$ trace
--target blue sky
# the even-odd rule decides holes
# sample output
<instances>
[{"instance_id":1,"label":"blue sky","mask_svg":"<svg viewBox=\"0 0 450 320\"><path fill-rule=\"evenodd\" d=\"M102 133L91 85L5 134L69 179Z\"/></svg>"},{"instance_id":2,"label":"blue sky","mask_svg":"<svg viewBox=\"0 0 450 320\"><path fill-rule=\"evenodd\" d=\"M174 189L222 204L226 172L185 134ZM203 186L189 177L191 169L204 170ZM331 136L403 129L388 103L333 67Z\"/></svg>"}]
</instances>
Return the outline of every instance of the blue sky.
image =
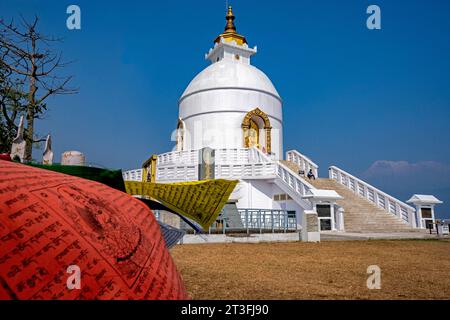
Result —
<instances>
[{"instance_id":1,"label":"blue sky","mask_svg":"<svg viewBox=\"0 0 450 320\"><path fill-rule=\"evenodd\" d=\"M258 46L258 53L251 62L270 77L283 99L285 150L296 149L306 154L319 164L323 176L329 165L336 165L375 184L405 201L413 193L433 193L447 203L437 208L438 214L450 217L450 131L449 127L450 111L450 2L445 0L375 1L294 1L236 0L228 2L233 5L238 31L247 37L249 44ZM1 0L0 15L5 18L39 15L41 31L66 38L58 47L68 59L75 62L64 71L75 76L74 85L80 88L79 95L56 97L49 101L50 113L36 125L42 136L51 132L57 162L62 151L75 149L84 152L89 162L108 167L128 169L138 167L150 154L168 151L174 146L169 137L177 122L177 101L190 80L208 64L203 57L225 25L225 1L214 0L178 1L91 1ZM66 27L66 7L71 4L79 5L82 12L82 30L70 32ZM382 30L367 30L366 25L366 8L371 4L380 5L382 15ZM36 150L35 157L40 158L41 150Z\"/></svg>"}]
</instances>

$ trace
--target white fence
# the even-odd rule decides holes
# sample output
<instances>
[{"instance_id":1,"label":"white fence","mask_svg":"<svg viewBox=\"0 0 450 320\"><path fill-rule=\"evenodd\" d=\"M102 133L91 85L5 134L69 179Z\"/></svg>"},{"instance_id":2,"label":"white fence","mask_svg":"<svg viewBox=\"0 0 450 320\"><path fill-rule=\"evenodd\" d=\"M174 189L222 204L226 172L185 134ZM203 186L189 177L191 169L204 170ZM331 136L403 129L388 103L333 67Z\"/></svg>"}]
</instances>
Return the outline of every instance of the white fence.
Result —
<instances>
[{"instance_id":1,"label":"white fence","mask_svg":"<svg viewBox=\"0 0 450 320\"><path fill-rule=\"evenodd\" d=\"M303 170L306 176L310 169L311 169L316 178L317 176L318 178L318 165L316 164L306 156L295 150L291 150L286 153L286 160L290 161L296 164L300 167L300 170Z\"/></svg>"},{"instance_id":2,"label":"white fence","mask_svg":"<svg viewBox=\"0 0 450 320\"><path fill-rule=\"evenodd\" d=\"M252 148L246 149L217 149L216 152L215 172L216 178L229 178L252 179L260 179L275 178L275 173L276 163L256 148Z\"/></svg>"},{"instance_id":3,"label":"white fence","mask_svg":"<svg viewBox=\"0 0 450 320\"><path fill-rule=\"evenodd\" d=\"M298 231L297 218L295 214L291 215L287 210L257 209L237 209L237 215L234 219L239 219L241 223L240 227L233 226L235 227L230 226L230 222L232 219L226 211L222 211L218 218L209 228L208 233L221 233L225 234L230 233L245 233L249 234L254 233L281 233L294 232ZM190 233L194 230L188 225L186 223L182 222L180 227ZM155 217L159 220L159 212L155 212Z\"/></svg>"},{"instance_id":4,"label":"white fence","mask_svg":"<svg viewBox=\"0 0 450 320\"><path fill-rule=\"evenodd\" d=\"M216 178L238 178L257 179L270 178L275 176L275 163L260 151L255 148L232 148L228 149L215 149L215 156L214 161ZM165 153L158 156L156 176L156 180L164 182L189 181L198 180L198 165L200 161L199 149L189 151L181 151Z\"/></svg>"},{"instance_id":5,"label":"white fence","mask_svg":"<svg viewBox=\"0 0 450 320\"><path fill-rule=\"evenodd\" d=\"M248 234L250 230L259 230L260 234L264 230L269 230L273 233L282 231L284 232L297 230L297 219L295 214L290 216L286 210L279 210L257 209L238 209L239 214L244 227L247 231Z\"/></svg>"},{"instance_id":6,"label":"white fence","mask_svg":"<svg viewBox=\"0 0 450 320\"><path fill-rule=\"evenodd\" d=\"M256 148L233 148L229 149L215 149L215 158L216 164L239 164L260 163L264 163L273 162L268 157Z\"/></svg>"},{"instance_id":7,"label":"white fence","mask_svg":"<svg viewBox=\"0 0 450 320\"><path fill-rule=\"evenodd\" d=\"M214 161L215 167L215 178L239 178L254 179L275 178L275 162L260 151L255 148L231 148L229 149L215 149L215 157ZM188 151L178 151L170 152L158 155L157 160L156 181L167 182L194 181L198 179L198 166L200 162L199 150L192 150ZM142 169L136 169L127 171L123 173L124 180L142 181Z\"/></svg>"},{"instance_id":8,"label":"white fence","mask_svg":"<svg viewBox=\"0 0 450 320\"><path fill-rule=\"evenodd\" d=\"M198 165L180 165L178 166L174 165L172 166L163 166L161 167L157 166L156 175L156 182L172 182L193 181L198 180Z\"/></svg>"},{"instance_id":9,"label":"white fence","mask_svg":"<svg viewBox=\"0 0 450 320\"><path fill-rule=\"evenodd\" d=\"M270 159L256 148L230 148L226 149L215 149L215 164L244 164L253 163L270 162ZM187 151L178 151L170 152L158 155L157 160L157 167L176 165L196 165L200 163L199 154L199 150L191 150Z\"/></svg>"},{"instance_id":10,"label":"white fence","mask_svg":"<svg viewBox=\"0 0 450 320\"><path fill-rule=\"evenodd\" d=\"M217 164L215 167L215 178L234 179L262 179L275 178L275 173L276 163L251 163L249 164Z\"/></svg>"},{"instance_id":11,"label":"white fence","mask_svg":"<svg viewBox=\"0 0 450 320\"><path fill-rule=\"evenodd\" d=\"M198 164L198 150L191 150L187 151L179 151L169 152L162 154L158 155L157 160L157 166L176 165L181 165L185 164L190 165L194 165Z\"/></svg>"},{"instance_id":12,"label":"white fence","mask_svg":"<svg viewBox=\"0 0 450 320\"><path fill-rule=\"evenodd\" d=\"M215 174L215 178L232 179L274 179L279 186L299 202L303 203L305 206L310 207L309 201L301 198L306 194L308 190L314 187L286 166L279 162L271 159L259 150L255 148L235 148L231 149L215 149L215 162L214 166ZM159 155L157 161L156 182L170 182L193 181L198 180L199 149L198 150L182 151L171 152ZM142 181L142 169L128 171L124 173L124 180Z\"/></svg>"},{"instance_id":13,"label":"white fence","mask_svg":"<svg viewBox=\"0 0 450 320\"><path fill-rule=\"evenodd\" d=\"M276 179L275 183L286 192L293 198L298 202L303 204L303 207L308 208L312 207L311 203L307 200L306 200L301 197L305 196L310 189L315 189L315 187L310 184L299 176L298 174L294 172L286 166L281 163L277 163L276 168L276 175L279 179Z\"/></svg>"},{"instance_id":14,"label":"white fence","mask_svg":"<svg viewBox=\"0 0 450 320\"><path fill-rule=\"evenodd\" d=\"M142 169L136 169L134 170L130 170L123 172L123 179L126 181L142 181Z\"/></svg>"},{"instance_id":15,"label":"white fence","mask_svg":"<svg viewBox=\"0 0 450 320\"><path fill-rule=\"evenodd\" d=\"M329 169L329 178L335 180L355 193L364 198L378 207L385 210L385 211L394 215L406 222L413 227L416 227L415 210L414 208L374 187L367 183L340 169L332 165Z\"/></svg>"}]
</instances>

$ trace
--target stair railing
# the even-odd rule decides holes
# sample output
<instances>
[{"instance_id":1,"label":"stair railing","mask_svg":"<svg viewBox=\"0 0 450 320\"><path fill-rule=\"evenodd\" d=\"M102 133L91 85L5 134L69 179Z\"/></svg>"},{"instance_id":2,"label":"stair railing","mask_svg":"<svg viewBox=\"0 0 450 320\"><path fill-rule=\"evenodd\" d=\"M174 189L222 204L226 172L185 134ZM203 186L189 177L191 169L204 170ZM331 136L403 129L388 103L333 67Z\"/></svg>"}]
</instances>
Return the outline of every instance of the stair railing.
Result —
<instances>
[{"instance_id":1,"label":"stair railing","mask_svg":"<svg viewBox=\"0 0 450 320\"><path fill-rule=\"evenodd\" d=\"M335 166L331 166L329 169L329 178L335 180L356 194L364 198L371 203L387 212L396 216L400 219L407 223L412 227L416 227L416 221L415 217L416 211L414 208L399 200L391 196L371 185Z\"/></svg>"},{"instance_id":2,"label":"stair railing","mask_svg":"<svg viewBox=\"0 0 450 320\"><path fill-rule=\"evenodd\" d=\"M318 178L318 165L316 164L310 159L296 150L291 150L286 152L286 160L290 161L296 164L300 167L300 170L303 170L306 176L310 169L311 169L316 178L317 176Z\"/></svg>"}]
</instances>

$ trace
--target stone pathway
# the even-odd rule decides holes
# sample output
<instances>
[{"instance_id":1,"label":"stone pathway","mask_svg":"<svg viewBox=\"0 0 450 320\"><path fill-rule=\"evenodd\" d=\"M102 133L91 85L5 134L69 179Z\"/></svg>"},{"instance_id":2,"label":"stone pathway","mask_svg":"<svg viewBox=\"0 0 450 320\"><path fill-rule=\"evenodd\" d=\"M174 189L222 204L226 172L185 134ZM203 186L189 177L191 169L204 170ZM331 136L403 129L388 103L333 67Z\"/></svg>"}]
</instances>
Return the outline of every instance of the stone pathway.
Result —
<instances>
[{"instance_id":1,"label":"stone pathway","mask_svg":"<svg viewBox=\"0 0 450 320\"><path fill-rule=\"evenodd\" d=\"M338 241L361 240L381 240L404 239L450 239L448 236L444 237L439 237L435 234L430 234L426 232L395 232L373 233L366 233L344 232L321 232L321 241Z\"/></svg>"}]
</instances>

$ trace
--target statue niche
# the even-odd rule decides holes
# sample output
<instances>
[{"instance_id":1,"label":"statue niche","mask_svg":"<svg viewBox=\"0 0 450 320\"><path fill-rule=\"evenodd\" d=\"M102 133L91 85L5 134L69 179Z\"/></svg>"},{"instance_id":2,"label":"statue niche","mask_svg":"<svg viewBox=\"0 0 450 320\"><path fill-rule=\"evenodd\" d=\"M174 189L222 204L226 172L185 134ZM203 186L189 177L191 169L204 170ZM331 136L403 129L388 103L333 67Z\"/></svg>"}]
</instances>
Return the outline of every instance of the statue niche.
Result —
<instances>
[{"instance_id":1,"label":"statue niche","mask_svg":"<svg viewBox=\"0 0 450 320\"><path fill-rule=\"evenodd\" d=\"M246 114L242 123L243 134L244 140L244 147L248 148L255 147L264 151L270 154L271 152L271 128L269 117L263 111L257 108ZM260 136L260 127L257 122L257 120L261 120L262 125L265 131L265 142L261 141Z\"/></svg>"}]
</instances>

